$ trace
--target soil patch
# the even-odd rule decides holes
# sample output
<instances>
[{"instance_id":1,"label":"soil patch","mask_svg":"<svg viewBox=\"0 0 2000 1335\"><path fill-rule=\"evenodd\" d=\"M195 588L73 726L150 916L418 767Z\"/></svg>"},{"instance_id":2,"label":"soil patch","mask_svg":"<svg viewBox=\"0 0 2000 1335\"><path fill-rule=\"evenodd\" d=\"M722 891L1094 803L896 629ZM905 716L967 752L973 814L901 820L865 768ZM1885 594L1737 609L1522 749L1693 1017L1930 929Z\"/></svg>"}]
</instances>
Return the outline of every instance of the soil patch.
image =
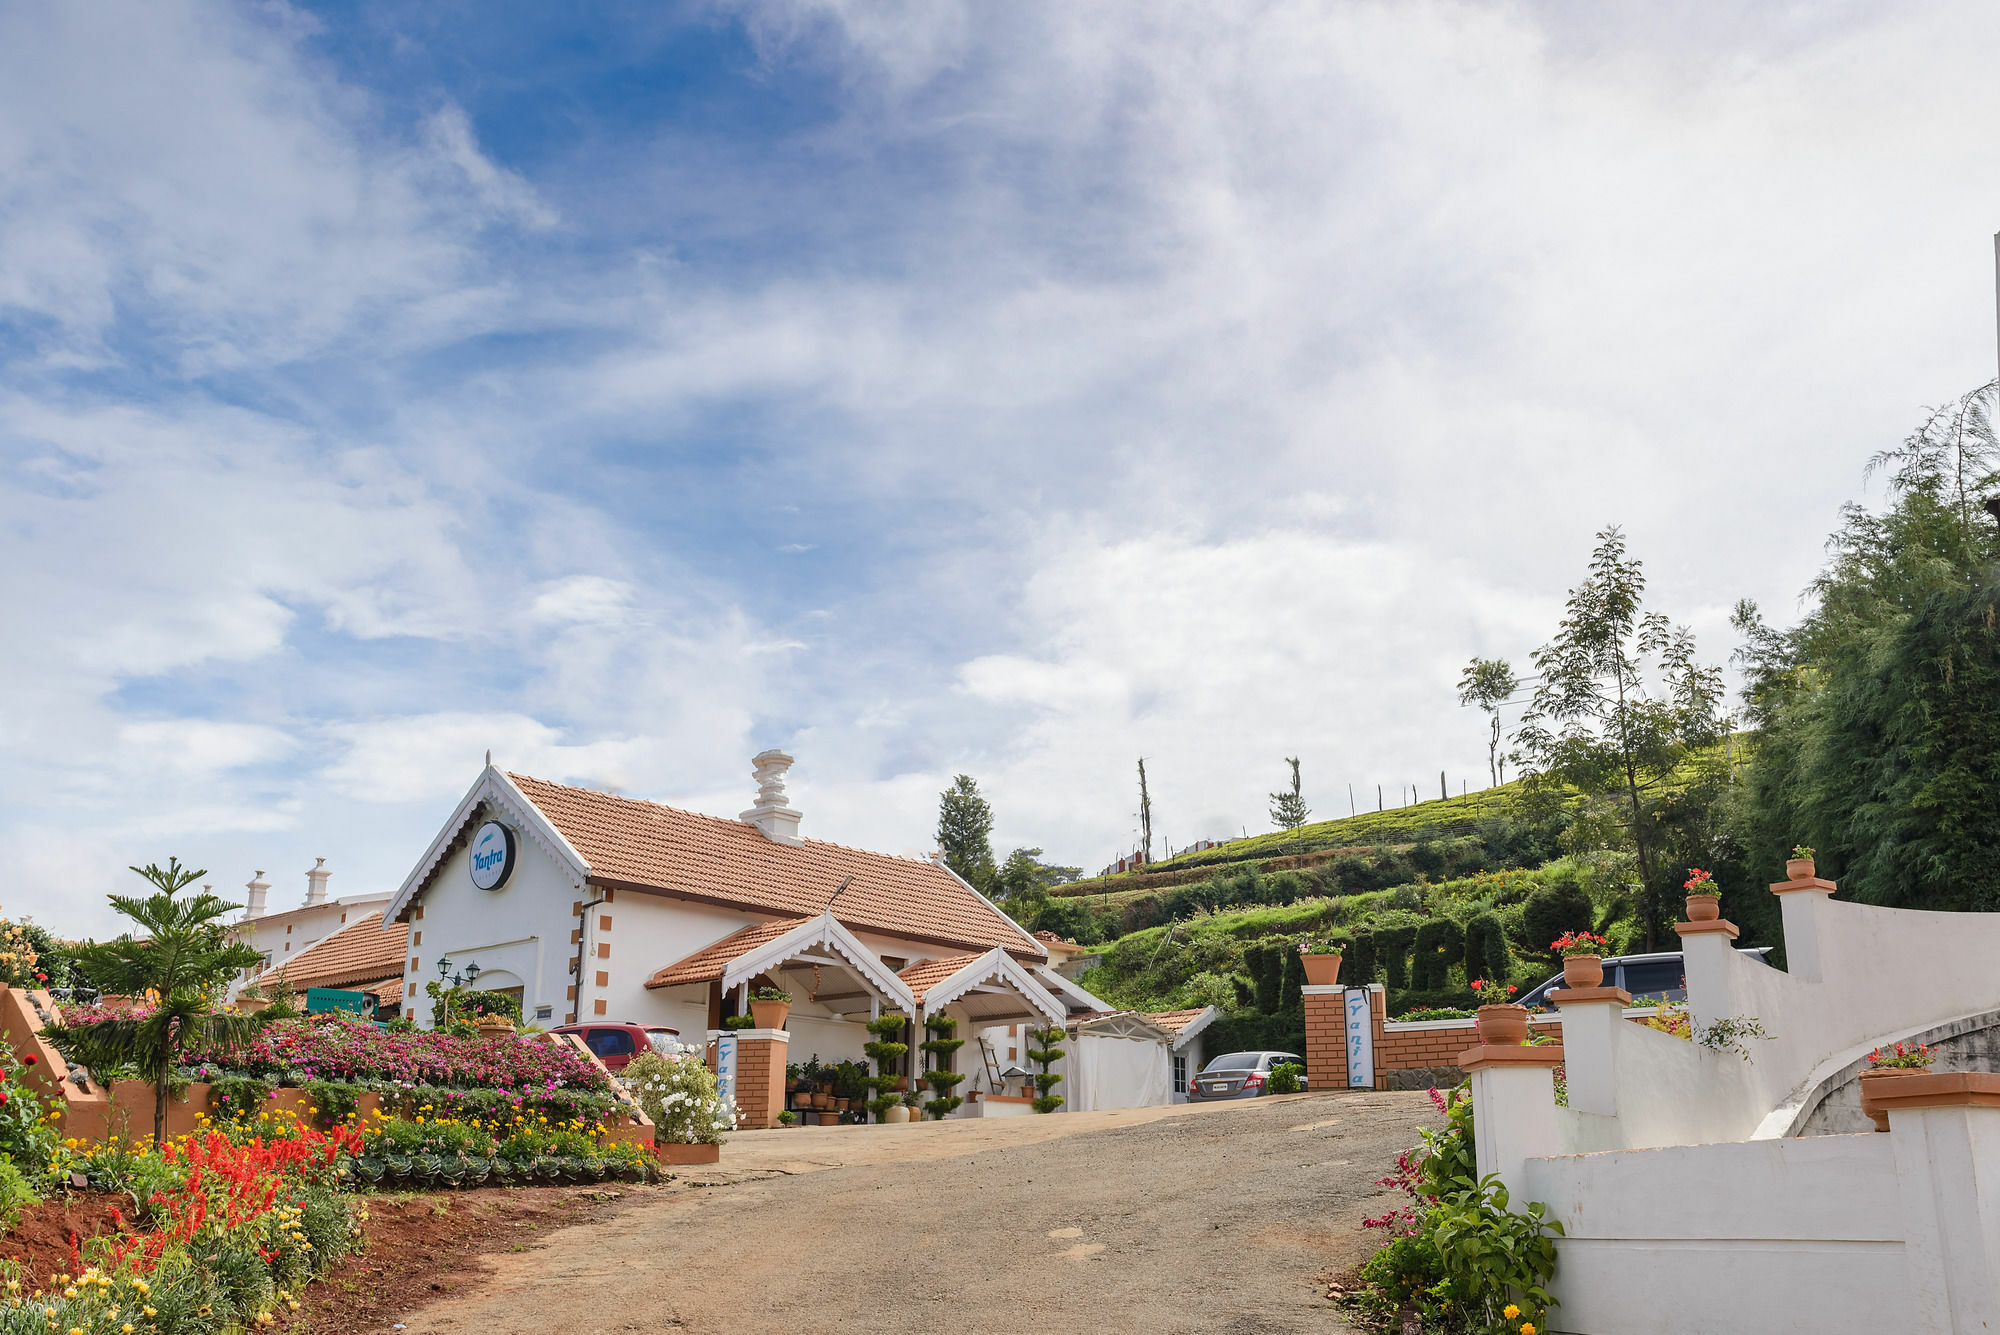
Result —
<instances>
[{"instance_id":1,"label":"soil patch","mask_svg":"<svg viewBox=\"0 0 2000 1335\"><path fill-rule=\"evenodd\" d=\"M378 1335L429 1303L478 1285L486 1276L485 1255L530 1251L540 1246L544 1235L569 1226L597 1221L655 1195L661 1188L626 1185L528 1188L484 1188L447 1193L353 1197L353 1205L368 1212L365 1250L340 1262L301 1294L302 1307L291 1324L314 1335Z\"/></svg>"},{"instance_id":2,"label":"soil patch","mask_svg":"<svg viewBox=\"0 0 2000 1335\"><path fill-rule=\"evenodd\" d=\"M121 1231L110 1212L119 1207L129 1221L133 1208L131 1197L91 1192L66 1192L24 1208L17 1224L0 1237L0 1264L20 1269L12 1274L28 1289L48 1288L57 1274L78 1274L77 1254L82 1244L99 1235Z\"/></svg>"}]
</instances>

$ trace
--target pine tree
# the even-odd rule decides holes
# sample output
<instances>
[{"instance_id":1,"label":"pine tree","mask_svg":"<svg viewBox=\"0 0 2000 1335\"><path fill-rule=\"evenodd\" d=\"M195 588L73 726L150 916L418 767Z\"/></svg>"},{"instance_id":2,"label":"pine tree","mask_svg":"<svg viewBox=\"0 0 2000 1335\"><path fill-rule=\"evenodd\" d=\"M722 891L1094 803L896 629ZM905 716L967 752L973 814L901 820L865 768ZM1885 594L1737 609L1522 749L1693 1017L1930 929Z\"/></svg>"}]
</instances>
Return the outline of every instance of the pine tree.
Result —
<instances>
[{"instance_id":1,"label":"pine tree","mask_svg":"<svg viewBox=\"0 0 2000 1335\"><path fill-rule=\"evenodd\" d=\"M984 891L993 888L996 877L991 841L993 818L990 806L980 794L976 780L960 773L940 796L937 840L947 867L975 888Z\"/></svg>"},{"instance_id":2,"label":"pine tree","mask_svg":"<svg viewBox=\"0 0 2000 1335\"><path fill-rule=\"evenodd\" d=\"M262 954L249 944L231 941L223 916L237 907L208 892L177 897L207 872L185 869L172 857L166 869L153 864L130 868L156 888L148 897L109 895L112 906L142 931L136 938L129 932L112 941L88 945L77 952L77 967L102 992L148 999L128 1017L109 1019L76 1031L75 1051L94 1071L132 1065L155 1086L154 1145L163 1143L171 1080L182 1055L190 1046L218 1046L245 1041L264 1025L268 1017L218 1013L213 1006L218 993L239 972L262 961Z\"/></svg>"},{"instance_id":3,"label":"pine tree","mask_svg":"<svg viewBox=\"0 0 2000 1335\"><path fill-rule=\"evenodd\" d=\"M1301 795L1300 759L1296 758L1287 758L1286 762L1291 770L1291 786L1288 790L1270 794L1271 803L1270 816L1275 826L1294 831L1304 824L1311 813Z\"/></svg>"}]
</instances>

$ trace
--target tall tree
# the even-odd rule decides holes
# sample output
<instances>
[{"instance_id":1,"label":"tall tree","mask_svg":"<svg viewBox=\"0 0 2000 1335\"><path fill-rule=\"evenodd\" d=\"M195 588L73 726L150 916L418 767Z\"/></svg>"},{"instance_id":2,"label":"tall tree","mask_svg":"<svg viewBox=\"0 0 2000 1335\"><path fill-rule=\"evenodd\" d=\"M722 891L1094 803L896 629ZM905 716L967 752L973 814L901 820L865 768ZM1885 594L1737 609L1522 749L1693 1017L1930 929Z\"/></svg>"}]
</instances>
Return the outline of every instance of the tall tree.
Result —
<instances>
[{"instance_id":1,"label":"tall tree","mask_svg":"<svg viewBox=\"0 0 2000 1335\"><path fill-rule=\"evenodd\" d=\"M1290 770L1290 788L1270 794L1271 805L1270 816L1275 826L1289 830L1295 830L1304 824L1311 813L1302 796L1300 762L1299 758L1285 758Z\"/></svg>"},{"instance_id":2,"label":"tall tree","mask_svg":"<svg viewBox=\"0 0 2000 1335\"><path fill-rule=\"evenodd\" d=\"M1635 851L1641 878L1639 901L1646 950L1654 948L1669 876L1658 862L1645 804L1662 782L1725 734L1721 670L1697 663L1691 631L1673 626L1663 614L1642 610L1645 581L1641 562L1628 556L1622 532L1615 526L1598 533L1587 580L1571 590L1556 637L1536 651L1532 660L1541 677L1515 738L1529 764L1529 787L1565 786L1592 798L1611 797L1603 813ZM1656 684L1648 685L1650 664Z\"/></svg>"},{"instance_id":3,"label":"tall tree","mask_svg":"<svg viewBox=\"0 0 2000 1335\"><path fill-rule=\"evenodd\" d=\"M1025 908L1046 899L1052 888L1078 879L1082 868L1052 864L1042 860L1042 848L1014 848L999 869L995 879L995 895L1009 905L1010 913L1016 905Z\"/></svg>"},{"instance_id":4,"label":"tall tree","mask_svg":"<svg viewBox=\"0 0 2000 1335\"><path fill-rule=\"evenodd\" d=\"M960 773L940 796L938 824L936 834L945 865L971 885L983 891L993 888L995 870L990 838L993 824L992 811L972 777Z\"/></svg>"},{"instance_id":5,"label":"tall tree","mask_svg":"<svg viewBox=\"0 0 2000 1335\"><path fill-rule=\"evenodd\" d=\"M1477 706L1489 715L1489 771L1493 787L1502 784L1506 758L1501 754L1502 724L1499 710L1519 686L1518 677L1505 659L1485 659L1475 656L1463 672L1458 685L1459 699L1462 706Z\"/></svg>"},{"instance_id":6,"label":"tall tree","mask_svg":"<svg viewBox=\"0 0 2000 1335\"><path fill-rule=\"evenodd\" d=\"M88 945L77 952L77 966L102 992L141 998L130 1016L106 1020L76 1031L74 1051L95 1070L134 1065L155 1087L154 1145L163 1143L171 1079L183 1053L191 1046L224 1046L245 1040L265 1024L264 1017L218 1013L214 1006L222 990L239 972L262 961L262 954L249 944L231 941L223 916L239 907L207 892L180 897L207 872L182 868L172 857L166 869L153 864L130 868L155 888L147 897L109 895L110 904L142 933L136 937L129 931L112 941Z\"/></svg>"},{"instance_id":7,"label":"tall tree","mask_svg":"<svg viewBox=\"0 0 2000 1335\"><path fill-rule=\"evenodd\" d=\"M1814 845L1822 873L1840 880L1844 892L1866 902L1907 907L1990 911L2000 906L2000 612L2000 539L1990 507L2000 503L2000 444L1991 422L2000 384L1989 384L1935 410L1896 447L1873 456L1867 471L1887 474L1887 494L1880 510L1846 505L1800 624L1781 633L1766 626L1753 604L1740 604L1737 620L1750 716L1762 727L1737 833L1749 866L1774 866L1793 842Z\"/></svg>"},{"instance_id":8,"label":"tall tree","mask_svg":"<svg viewBox=\"0 0 2000 1335\"><path fill-rule=\"evenodd\" d=\"M1137 761L1140 798L1139 813L1142 831L1143 861L1149 865L1152 861L1152 821L1150 801L1144 760L1142 756Z\"/></svg>"}]
</instances>

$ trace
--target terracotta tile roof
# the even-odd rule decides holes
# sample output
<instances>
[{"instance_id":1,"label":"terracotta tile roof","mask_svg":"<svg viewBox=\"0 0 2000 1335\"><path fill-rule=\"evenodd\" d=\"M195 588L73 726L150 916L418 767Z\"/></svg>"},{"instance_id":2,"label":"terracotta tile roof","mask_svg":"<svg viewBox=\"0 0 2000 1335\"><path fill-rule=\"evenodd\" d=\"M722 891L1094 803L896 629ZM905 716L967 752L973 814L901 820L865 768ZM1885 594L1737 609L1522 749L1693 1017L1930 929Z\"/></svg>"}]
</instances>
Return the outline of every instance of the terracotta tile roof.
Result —
<instances>
[{"instance_id":1,"label":"terracotta tile roof","mask_svg":"<svg viewBox=\"0 0 2000 1335\"><path fill-rule=\"evenodd\" d=\"M967 954L920 962L899 971L898 977L909 986L920 1006L929 988L944 981L976 959L977 955Z\"/></svg>"},{"instance_id":2,"label":"terracotta tile roof","mask_svg":"<svg viewBox=\"0 0 2000 1335\"><path fill-rule=\"evenodd\" d=\"M1056 933L1050 930L1044 929L1036 931L1033 935L1039 941L1055 944L1073 950L1083 949L1077 943L1063 939Z\"/></svg>"},{"instance_id":3,"label":"terracotta tile roof","mask_svg":"<svg viewBox=\"0 0 2000 1335\"><path fill-rule=\"evenodd\" d=\"M1022 958L1039 961L1043 952L994 908L932 861L892 856L809 839L797 847L772 841L749 822L711 817L645 801L509 774L509 778L588 862L595 881L652 889L693 899L756 911L810 917L823 912L843 878L853 878L833 909L847 928L984 951L997 945Z\"/></svg>"},{"instance_id":4,"label":"terracotta tile roof","mask_svg":"<svg viewBox=\"0 0 2000 1335\"><path fill-rule=\"evenodd\" d=\"M712 981L722 977L730 961L749 950L773 940L798 926L805 919L785 918L743 928L679 961L656 972L645 984L648 989Z\"/></svg>"},{"instance_id":5,"label":"terracotta tile roof","mask_svg":"<svg viewBox=\"0 0 2000 1335\"><path fill-rule=\"evenodd\" d=\"M1149 1018L1173 1034L1178 1034L1191 1022L1204 1013L1207 1008L1195 1008L1164 1012L1146 1013Z\"/></svg>"},{"instance_id":6,"label":"terracotta tile roof","mask_svg":"<svg viewBox=\"0 0 2000 1335\"><path fill-rule=\"evenodd\" d=\"M393 924L383 931L382 913L378 911L338 930L287 961L282 971L288 985L299 992L309 987L349 987L380 982L390 978L402 979L409 928L407 924ZM260 984L275 984L281 970L273 969L261 975Z\"/></svg>"},{"instance_id":7,"label":"terracotta tile roof","mask_svg":"<svg viewBox=\"0 0 2000 1335\"><path fill-rule=\"evenodd\" d=\"M404 993L404 980L401 976L369 985L367 990L376 994L380 1004L384 1006L397 1005L401 1003Z\"/></svg>"}]
</instances>

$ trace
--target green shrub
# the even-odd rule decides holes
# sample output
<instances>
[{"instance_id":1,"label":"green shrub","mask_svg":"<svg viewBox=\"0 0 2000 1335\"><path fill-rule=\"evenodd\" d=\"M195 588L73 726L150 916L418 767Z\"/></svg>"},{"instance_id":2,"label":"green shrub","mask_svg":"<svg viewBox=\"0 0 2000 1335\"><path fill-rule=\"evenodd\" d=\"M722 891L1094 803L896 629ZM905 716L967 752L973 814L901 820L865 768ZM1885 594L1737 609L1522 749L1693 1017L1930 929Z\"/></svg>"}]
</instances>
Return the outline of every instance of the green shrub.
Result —
<instances>
[{"instance_id":1,"label":"green shrub","mask_svg":"<svg viewBox=\"0 0 2000 1335\"><path fill-rule=\"evenodd\" d=\"M310 1108L316 1109L315 1115L320 1126L329 1127L348 1119L356 1110L361 1087L351 1082L311 1080L303 1088Z\"/></svg>"},{"instance_id":2,"label":"green shrub","mask_svg":"<svg viewBox=\"0 0 2000 1335\"><path fill-rule=\"evenodd\" d=\"M241 1075L223 1075L210 1082L208 1110L213 1121L240 1123L254 1121L276 1086L276 1081Z\"/></svg>"},{"instance_id":3,"label":"green shrub","mask_svg":"<svg viewBox=\"0 0 2000 1335\"><path fill-rule=\"evenodd\" d=\"M1512 970L1512 959L1499 917L1490 912L1481 912L1473 916L1466 924L1464 949L1465 971L1468 979L1481 978L1503 983L1509 981Z\"/></svg>"},{"instance_id":4,"label":"green shrub","mask_svg":"<svg viewBox=\"0 0 2000 1335\"><path fill-rule=\"evenodd\" d=\"M1302 989L1305 977L1300 953L1293 945L1287 943L1277 948L1283 956L1278 1013L1283 1016L1294 1018L1303 1026L1303 1000Z\"/></svg>"},{"instance_id":5,"label":"green shrub","mask_svg":"<svg viewBox=\"0 0 2000 1335\"><path fill-rule=\"evenodd\" d=\"M1595 919L1592 902L1575 871L1566 867L1560 869L1529 897L1524 907L1522 921L1528 949L1538 957L1553 961L1556 957L1551 950L1551 943L1568 932L1593 930Z\"/></svg>"},{"instance_id":6,"label":"green shrub","mask_svg":"<svg viewBox=\"0 0 2000 1335\"><path fill-rule=\"evenodd\" d=\"M0 1232L11 1230L18 1221L22 1211L39 1198L26 1178L13 1161L0 1157Z\"/></svg>"},{"instance_id":7,"label":"green shrub","mask_svg":"<svg viewBox=\"0 0 2000 1335\"><path fill-rule=\"evenodd\" d=\"M1440 917L1425 922L1415 933L1411 985L1418 990L1439 990L1449 985L1451 967L1459 963L1465 955L1465 936L1462 928L1452 919Z\"/></svg>"},{"instance_id":8,"label":"green shrub","mask_svg":"<svg viewBox=\"0 0 2000 1335\"><path fill-rule=\"evenodd\" d=\"M669 1057L649 1052L631 1060L620 1076L654 1125L656 1142L721 1144L725 1133L734 1126L734 1110L723 1107L714 1074L698 1057Z\"/></svg>"},{"instance_id":9,"label":"green shrub","mask_svg":"<svg viewBox=\"0 0 2000 1335\"><path fill-rule=\"evenodd\" d=\"M1360 929L1354 932L1351 942L1343 959L1342 980L1352 986L1362 986L1375 981L1380 968L1377 952L1376 935L1372 930Z\"/></svg>"},{"instance_id":10,"label":"green shrub","mask_svg":"<svg viewBox=\"0 0 2000 1335\"><path fill-rule=\"evenodd\" d=\"M1386 985L1391 991L1410 987L1408 961L1418 930L1417 925L1398 923L1394 925L1378 928L1374 935L1375 946L1384 968Z\"/></svg>"},{"instance_id":11,"label":"green shrub","mask_svg":"<svg viewBox=\"0 0 2000 1335\"><path fill-rule=\"evenodd\" d=\"M1286 1062L1272 1068L1267 1083L1267 1089L1270 1094L1286 1094L1300 1092L1301 1085L1300 1078L1304 1069L1301 1064Z\"/></svg>"}]
</instances>

